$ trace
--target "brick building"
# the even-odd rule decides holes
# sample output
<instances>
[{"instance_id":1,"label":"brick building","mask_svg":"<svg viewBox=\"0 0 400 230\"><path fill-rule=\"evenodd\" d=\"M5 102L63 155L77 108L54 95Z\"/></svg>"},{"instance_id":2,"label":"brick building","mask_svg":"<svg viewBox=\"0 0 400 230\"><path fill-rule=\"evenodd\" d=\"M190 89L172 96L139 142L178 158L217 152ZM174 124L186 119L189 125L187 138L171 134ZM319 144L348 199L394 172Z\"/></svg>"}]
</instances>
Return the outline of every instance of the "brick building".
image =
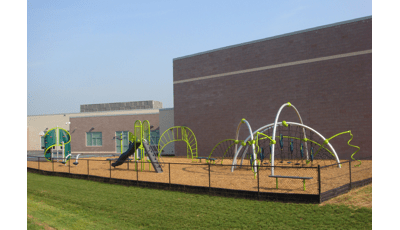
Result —
<instances>
[{"instance_id":1,"label":"brick building","mask_svg":"<svg viewBox=\"0 0 400 230\"><path fill-rule=\"evenodd\" d=\"M174 124L189 126L196 135L200 156L208 156L214 146L223 139L234 138L238 123L243 118L247 119L254 130L264 125L273 123L277 112L281 105L290 101L299 111L305 124L315 129L327 138L340 132L351 130L354 136L351 143L360 147L361 151L357 154L357 158L372 158L372 16L370 16L263 39L173 59L174 101ZM349 159L354 150L347 145L349 136L342 135L330 141L341 159ZM284 109L279 120L299 121L293 110ZM186 155L186 145L176 145L176 155ZM242 125L240 140L248 137L248 131Z\"/></svg>"}]
</instances>

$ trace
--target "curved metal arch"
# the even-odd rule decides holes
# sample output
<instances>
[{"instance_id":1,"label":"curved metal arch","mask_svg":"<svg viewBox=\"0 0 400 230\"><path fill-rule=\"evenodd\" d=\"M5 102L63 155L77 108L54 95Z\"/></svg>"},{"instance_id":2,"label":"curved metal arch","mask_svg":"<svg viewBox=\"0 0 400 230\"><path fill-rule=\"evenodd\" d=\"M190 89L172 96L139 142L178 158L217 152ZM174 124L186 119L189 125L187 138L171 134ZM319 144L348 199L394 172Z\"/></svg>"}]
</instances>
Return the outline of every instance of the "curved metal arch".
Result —
<instances>
[{"instance_id":1,"label":"curved metal arch","mask_svg":"<svg viewBox=\"0 0 400 230\"><path fill-rule=\"evenodd\" d=\"M150 144L150 138L151 134L150 127L150 122L148 120L144 120L142 123L142 129L143 135L143 139L146 139Z\"/></svg>"},{"instance_id":2,"label":"curved metal arch","mask_svg":"<svg viewBox=\"0 0 400 230\"><path fill-rule=\"evenodd\" d=\"M192 130L189 128L185 126L174 126L164 131L162 135L160 136L158 144L158 157L160 157L161 153L164 148L164 147L173 142L180 141L184 141L187 145L188 150L190 150L192 161L194 156L196 159L198 156L197 140ZM179 133L177 130L177 134L175 137L173 129L180 130L181 132L181 138L179 138ZM187 130L188 130L193 137L193 139L189 141L188 139ZM166 143L162 143L163 144L161 147L161 142L163 141L163 136L167 141ZM169 131L172 131L172 139L169 133ZM169 140L165 137L166 135L167 134L170 140ZM192 143L194 140L194 148Z\"/></svg>"},{"instance_id":3,"label":"curved metal arch","mask_svg":"<svg viewBox=\"0 0 400 230\"><path fill-rule=\"evenodd\" d=\"M323 140L325 141L327 139L323 136L318 132L312 128L303 124L298 123L294 122L285 122L288 124L292 125L296 125L314 132L316 134ZM258 132L264 132L269 129L270 129L275 125L275 123L272 123L261 127L252 133L252 135L246 138L245 141L246 142L247 141L254 135ZM340 163L339 157L338 156L332 145L328 142L327 144L330 149L334 155L336 159L337 163ZM234 160L235 162L238 154L241 150L242 146L241 146L236 153L234 157ZM279 123L276 123L277 126L282 126L282 122L277 122ZM233 172L235 167L232 163L231 172ZM241 165L243 162L243 157L242 155L242 160ZM338 165L339 169L341 167L340 164ZM272 160L272 155L271 157L271 162ZM271 166L271 172L272 170L273 166L272 168Z\"/></svg>"},{"instance_id":4,"label":"curved metal arch","mask_svg":"<svg viewBox=\"0 0 400 230\"><path fill-rule=\"evenodd\" d=\"M240 128L243 122L244 123L246 124L248 128L250 133L251 143L253 154L254 163L253 164L253 170L256 175L257 171L257 164L256 155L255 146L253 140L252 130L250 125L248 121L247 120L243 118L240 122L237 129L236 134L236 139L235 137L236 142L240 141L238 140ZM237 143L235 143L235 153L232 164L235 165L236 163L236 158L238 153L237 148Z\"/></svg>"},{"instance_id":5,"label":"curved metal arch","mask_svg":"<svg viewBox=\"0 0 400 230\"><path fill-rule=\"evenodd\" d=\"M278 111L278 112L275 119L274 124L272 136L272 139L275 140L276 132L276 128L278 121L279 116L284 107L292 107L295 111L302 125L303 123L300 114L294 105L293 105L289 102L284 104L283 104ZM272 143L271 162L271 174L273 177L274 173L274 159L275 145L276 144ZM306 153L307 160L309 160L307 143L305 143ZM303 127L303 131L304 137L302 138L306 138L306 134L304 129Z\"/></svg>"}]
</instances>

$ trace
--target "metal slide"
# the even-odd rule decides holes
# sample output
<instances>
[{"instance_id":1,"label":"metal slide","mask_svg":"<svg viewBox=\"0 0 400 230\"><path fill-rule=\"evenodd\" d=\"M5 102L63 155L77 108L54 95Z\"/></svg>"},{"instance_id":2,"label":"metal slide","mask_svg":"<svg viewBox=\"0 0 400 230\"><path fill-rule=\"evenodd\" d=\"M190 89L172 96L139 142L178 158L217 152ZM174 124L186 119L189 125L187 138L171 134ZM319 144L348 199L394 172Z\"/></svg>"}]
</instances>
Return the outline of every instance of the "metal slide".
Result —
<instances>
[{"instance_id":1,"label":"metal slide","mask_svg":"<svg viewBox=\"0 0 400 230\"><path fill-rule=\"evenodd\" d=\"M153 167L157 173L162 173L163 171L160 164L159 163L157 159L157 154L152 151L147 141L145 139L143 142L143 145L147 154L153 166Z\"/></svg>"},{"instance_id":2,"label":"metal slide","mask_svg":"<svg viewBox=\"0 0 400 230\"><path fill-rule=\"evenodd\" d=\"M140 145L140 143L131 143L130 141L129 146L128 150L125 153L121 154L121 155L116 162L112 163L112 165L113 167L118 166L124 163L128 157L136 152L136 150Z\"/></svg>"}]
</instances>

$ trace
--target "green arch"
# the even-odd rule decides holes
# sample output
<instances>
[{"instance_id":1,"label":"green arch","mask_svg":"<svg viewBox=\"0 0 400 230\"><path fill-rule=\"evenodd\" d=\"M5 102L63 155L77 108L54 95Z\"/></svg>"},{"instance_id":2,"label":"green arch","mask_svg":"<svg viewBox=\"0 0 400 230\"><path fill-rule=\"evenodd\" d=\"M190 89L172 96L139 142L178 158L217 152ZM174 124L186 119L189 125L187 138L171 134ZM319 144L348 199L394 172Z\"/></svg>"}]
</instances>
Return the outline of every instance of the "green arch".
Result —
<instances>
[{"instance_id":1,"label":"green arch","mask_svg":"<svg viewBox=\"0 0 400 230\"><path fill-rule=\"evenodd\" d=\"M226 139L221 141L212 149L212 150L209 156L210 159L214 151L218 146L224 142L230 141L234 142L233 143L229 145L227 149L225 151L223 156L221 160L221 164L223 164L223 160L224 160L226 154L231 147L237 143L239 142L234 139Z\"/></svg>"},{"instance_id":2,"label":"green arch","mask_svg":"<svg viewBox=\"0 0 400 230\"><path fill-rule=\"evenodd\" d=\"M164 147L173 142L180 141L184 141L187 145L187 158L191 157L192 161L198 157L198 153L197 142L196 138L192 130L189 128L185 126L175 126L170 128L163 132L163 133L160 137L158 145L158 153L160 158L161 153L164 148ZM169 134L171 133L172 135Z\"/></svg>"}]
</instances>

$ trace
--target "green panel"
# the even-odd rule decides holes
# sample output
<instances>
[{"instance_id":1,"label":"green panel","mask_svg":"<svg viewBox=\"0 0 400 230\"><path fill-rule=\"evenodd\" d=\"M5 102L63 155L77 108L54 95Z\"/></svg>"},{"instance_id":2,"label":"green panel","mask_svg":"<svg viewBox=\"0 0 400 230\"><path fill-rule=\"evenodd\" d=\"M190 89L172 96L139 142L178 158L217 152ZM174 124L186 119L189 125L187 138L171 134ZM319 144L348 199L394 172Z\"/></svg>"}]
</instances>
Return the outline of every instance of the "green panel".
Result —
<instances>
[{"instance_id":1,"label":"green panel","mask_svg":"<svg viewBox=\"0 0 400 230\"><path fill-rule=\"evenodd\" d=\"M61 142L68 143L70 141L70 137L69 133L64 130L60 129L59 130L59 144L63 143Z\"/></svg>"},{"instance_id":2,"label":"green panel","mask_svg":"<svg viewBox=\"0 0 400 230\"><path fill-rule=\"evenodd\" d=\"M87 133L87 146L92 146L92 134L91 133Z\"/></svg>"},{"instance_id":3,"label":"green panel","mask_svg":"<svg viewBox=\"0 0 400 230\"><path fill-rule=\"evenodd\" d=\"M49 131L45 134L45 147L46 149L52 145L56 144L56 132L54 129Z\"/></svg>"}]
</instances>

